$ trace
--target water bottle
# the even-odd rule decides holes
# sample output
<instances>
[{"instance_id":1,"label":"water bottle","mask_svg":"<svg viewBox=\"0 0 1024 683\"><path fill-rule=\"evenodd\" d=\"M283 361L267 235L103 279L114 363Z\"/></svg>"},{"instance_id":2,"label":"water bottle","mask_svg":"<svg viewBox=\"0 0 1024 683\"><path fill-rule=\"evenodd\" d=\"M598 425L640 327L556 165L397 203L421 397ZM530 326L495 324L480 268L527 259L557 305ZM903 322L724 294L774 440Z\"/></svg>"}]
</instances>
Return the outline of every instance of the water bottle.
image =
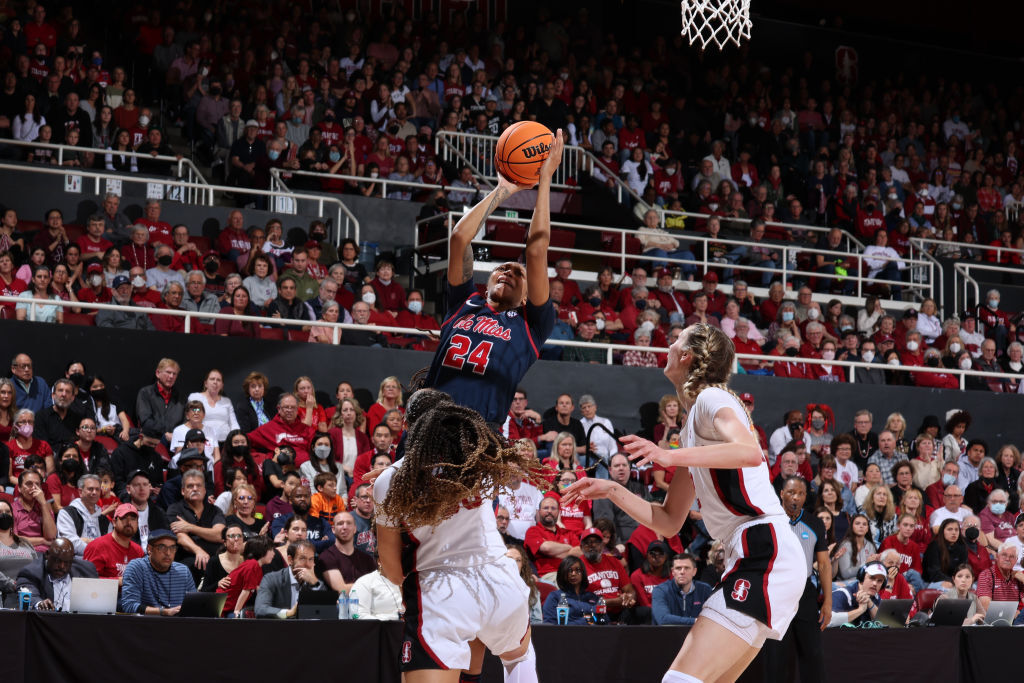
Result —
<instances>
[{"instance_id":1,"label":"water bottle","mask_svg":"<svg viewBox=\"0 0 1024 683\"><path fill-rule=\"evenodd\" d=\"M569 605L565 593L563 592L558 603L556 608L557 624L562 625L568 625L569 617Z\"/></svg>"},{"instance_id":2,"label":"water bottle","mask_svg":"<svg viewBox=\"0 0 1024 683\"><path fill-rule=\"evenodd\" d=\"M364 241L360 248L359 259L359 263L362 264L368 273L372 273L375 271L376 261L378 254L378 243Z\"/></svg>"},{"instance_id":3,"label":"water bottle","mask_svg":"<svg viewBox=\"0 0 1024 683\"><path fill-rule=\"evenodd\" d=\"M31 593L29 589L23 586L18 593L19 598L18 603L18 607L19 611L28 611L32 608L30 607L31 597Z\"/></svg>"},{"instance_id":4,"label":"water bottle","mask_svg":"<svg viewBox=\"0 0 1024 683\"><path fill-rule=\"evenodd\" d=\"M346 620L350 618L349 611L349 607L347 593L344 591L340 591L338 599L338 620Z\"/></svg>"},{"instance_id":5,"label":"water bottle","mask_svg":"<svg viewBox=\"0 0 1024 683\"><path fill-rule=\"evenodd\" d=\"M607 625L609 622L607 612L607 605L605 600L603 597L599 597L594 609L595 617L595 624L600 625Z\"/></svg>"},{"instance_id":6,"label":"water bottle","mask_svg":"<svg viewBox=\"0 0 1024 683\"><path fill-rule=\"evenodd\" d=\"M359 616L358 608L359 606L359 598L351 591L348 598L348 609L349 619L358 620Z\"/></svg>"}]
</instances>

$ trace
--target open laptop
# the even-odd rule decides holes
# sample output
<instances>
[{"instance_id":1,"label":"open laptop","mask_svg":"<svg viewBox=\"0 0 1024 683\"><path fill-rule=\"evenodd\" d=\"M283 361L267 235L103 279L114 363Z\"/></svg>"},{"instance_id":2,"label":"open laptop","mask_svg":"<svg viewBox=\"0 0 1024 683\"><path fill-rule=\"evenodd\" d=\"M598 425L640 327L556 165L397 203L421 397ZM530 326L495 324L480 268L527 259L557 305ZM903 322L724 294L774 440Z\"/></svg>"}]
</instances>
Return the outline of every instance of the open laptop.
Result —
<instances>
[{"instance_id":1,"label":"open laptop","mask_svg":"<svg viewBox=\"0 0 1024 683\"><path fill-rule=\"evenodd\" d=\"M185 593L178 617L195 617L220 618L225 603L228 597L227 593L199 592Z\"/></svg>"},{"instance_id":2,"label":"open laptop","mask_svg":"<svg viewBox=\"0 0 1024 683\"><path fill-rule=\"evenodd\" d=\"M301 619L335 620L339 618L337 601L339 596L337 592L329 590L302 590L298 598L296 618Z\"/></svg>"},{"instance_id":3,"label":"open laptop","mask_svg":"<svg viewBox=\"0 0 1024 683\"><path fill-rule=\"evenodd\" d=\"M888 627L899 628L905 627L906 623L913 601L910 599L886 599L881 601L876 613L875 620L883 624Z\"/></svg>"},{"instance_id":4,"label":"open laptop","mask_svg":"<svg viewBox=\"0 0 1024 683\"><path fill-rule=\"evenodd\" d=\"M70 600L70 611L74 613L95 614L115 614L117 610L118 588L118 581L111 579L98 579L79 577L72 577Z\"/></svg>"},{"instance_id":5,"label":"open laptop","mask_svg":"<svg viewBox=\"0 0 1024 683\"><path fill-rule=\"evenodd\" d=\"M994 601L990 603L985 616L984 623L991 626L1011 626L1016 612L1017 602L1011 601Z\"/></svg>"},{"instance_id":6,"label":"open laptop","mask_svg":"<svg viewBox=\"0 0 1024 683\"><path fill-rule=\"evenodd\" d=\"M932 624L942 626L962 626L964 621L967 617L972 601L967 599L947 599L946 598L935 601L930 619Z\"/></svg>"}]
</instances>

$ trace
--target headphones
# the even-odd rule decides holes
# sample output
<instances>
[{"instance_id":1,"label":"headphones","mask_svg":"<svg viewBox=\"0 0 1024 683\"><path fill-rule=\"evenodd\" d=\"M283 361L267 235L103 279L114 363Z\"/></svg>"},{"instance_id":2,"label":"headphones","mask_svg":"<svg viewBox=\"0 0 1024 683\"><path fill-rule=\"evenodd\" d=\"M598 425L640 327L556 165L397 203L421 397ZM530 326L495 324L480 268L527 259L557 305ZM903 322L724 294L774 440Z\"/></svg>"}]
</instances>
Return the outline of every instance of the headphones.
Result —
<instances>
[{"instance_id":1,"label":"headphones","mask_svg":"<svg viewBox=\"0 0 1024 683\"><path fill-rule=\"evenodd\" d=\"M888 571L881 562L874 561L865 564L860 567L857 572L856 578L859 583L863 583L867 576L867 571L869 567L879 567L882 571L883 584L880 590L885 590L888 586Z\"/></svg>"}]
</instances>

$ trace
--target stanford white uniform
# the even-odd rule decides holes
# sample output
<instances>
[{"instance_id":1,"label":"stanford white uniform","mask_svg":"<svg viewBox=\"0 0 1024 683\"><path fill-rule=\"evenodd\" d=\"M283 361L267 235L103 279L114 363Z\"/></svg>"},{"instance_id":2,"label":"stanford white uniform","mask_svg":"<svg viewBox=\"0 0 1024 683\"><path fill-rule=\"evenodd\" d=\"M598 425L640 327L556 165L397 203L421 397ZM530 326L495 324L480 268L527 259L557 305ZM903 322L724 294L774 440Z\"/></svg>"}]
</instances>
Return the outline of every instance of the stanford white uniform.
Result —
<instances>
[{"instance_id":1,"label":"stanford white uniform","mask_svg":"<svg viewBox=\"0 0 1024 683\"><path fill-rule=\"evenodd\" d=\"M470 664L470 642L478 637L495 655L518 648L529 627L528 591L513 560L505 556L506 548L497 529L492 506L481 499L462 502L456 513L436 526L405 529L399 521L377 515L377 524L403 530L402 565L406 577L403 584L405 634L402 649L403 670L441 669L467 669ZM397 462L382 473L375 482L373 492L378 505L386 498L394 472L402 465Z\"/></svg>"},{"instance_id":2,"label":"stanford white uniform","mask_svg":"<svg viewBox=\"0 0 1024 683\"><path fill-rule=\"evenodd\" d=\"M713 538L722 539L725 545L726 564L721 581L701 613L747 640L751 646L760 647L766 638L781 639L796 612L805 581L804 554L788 526L788 519L771 484L767 462L762 454L762 462L754 467L733 469L689 468L705 525ZM715 445L724 442L714 426L714 418L720 410L729 409L742 421L751 425L744 408L732 394L720 388L705 388L699 395L687 418L683 433L683 447Z\"/></svg>"}]
</instances>

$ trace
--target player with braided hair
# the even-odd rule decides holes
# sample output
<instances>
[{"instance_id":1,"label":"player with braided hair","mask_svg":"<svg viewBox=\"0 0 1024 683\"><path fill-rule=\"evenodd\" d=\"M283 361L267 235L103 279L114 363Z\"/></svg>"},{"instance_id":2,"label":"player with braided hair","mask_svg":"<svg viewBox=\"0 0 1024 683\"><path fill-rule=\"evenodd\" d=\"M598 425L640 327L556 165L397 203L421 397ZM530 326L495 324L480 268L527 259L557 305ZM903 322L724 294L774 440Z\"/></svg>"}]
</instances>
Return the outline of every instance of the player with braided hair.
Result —
<instances>
[{"instance_id":1,"label":"player with braided hair","mask_svg":"<svg viewBox=\"0 0 1024 683\"><path fill-rule=\"evenodd\" d=\"M582 499L609 499L642 524L669 538L679 532L696 494L706 527L713 538L722 539L726 550L726 565L723 576L663 679L663 683L691 683L705 681L734 681L747 668L767 638L781 639L795 615L805 580L804 556L794 535L787 527L788 519L771 485L768 466L743 403L727 386L735 358L734 345L720 329L700 322L685 329L670 349L664 374L672 382L687 416L682 433L682 448L667 451L638 436L622 437L631 459L677 469L663 503L646 502L614 481L586 478L569 487L563 497L563 504Z\"/></svg>"},{"instance_id":2,"label":"player with braided hair","mask_svg":"<svg viewBox=\"0 0 1024 683\"><path fill-rule=\"evenodd\" d=\"M529 594L514 561L508 557L491 506L485 503L496 496L499 488L519 482L536 460L497 435L477 412L446 400L441 392L423 390L419 401L410 400L409 411L412 417L404 458L381 473L374 484L379 558L382 575L403 587L406 626L401 661L408 683L460 680L460 670L469 669L474 654L470 643L477 640L498 655L505 668L505 680L520 683L537 682L529 621ZM433 405L423 412L424 401Z\"/></svg>"}]
</instances>

